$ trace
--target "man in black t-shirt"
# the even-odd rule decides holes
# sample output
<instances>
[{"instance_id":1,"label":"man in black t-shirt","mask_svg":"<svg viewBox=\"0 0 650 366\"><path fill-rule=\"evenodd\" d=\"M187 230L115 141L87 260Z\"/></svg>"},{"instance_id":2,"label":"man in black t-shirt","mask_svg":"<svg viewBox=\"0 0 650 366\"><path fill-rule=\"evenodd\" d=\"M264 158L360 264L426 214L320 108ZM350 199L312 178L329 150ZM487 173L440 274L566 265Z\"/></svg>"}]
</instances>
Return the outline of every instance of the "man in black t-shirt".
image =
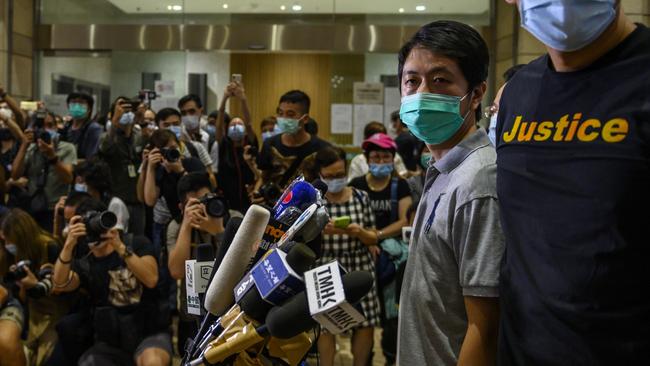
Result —
<instances>
[{"instance_id":1,"label":"man in black t-shirt","mask_svg":"<svg viewBox=\"0 0 650 366\"><path fill-rule=\"evenodd\" d=\"M406 125L401 121L398 110L391 113L391 123L396 134L395 141L397 148L397 153L401 156L408 171L414 173L417 171L419 151L418 150L421 146L420 141L410 133Z\"/></svg>"},{"instance_id":2,"label":"man in black t-shirt","mask_svg":"<svg viewBox=\"0 0 650 366\"><path fill-rule=\"evenodd\" d=\"M121 236L117 229L113 228L101 236L101 241L97 243L89 243L86 235L89 229L81 216L91 211L106 212L106 206L99 201L90 200L81 204L77 210L77 216L73 217L65 244L56 262L52 281L59 292L68 292L83 288L89 294L93 315L94 345L82 355L78 365L97 365L132 364L135 359L138 365L168 365L172 359L171 338L168 332L169 322L169 308L156 289L158 278L158 266L153 246L147 238L142 236ZM73 253L77 245L90 245L90 255L80 259L75 258Z\"/></svg>"},{"instance_id":3,"label":"man in black t-shirt","mask_svg":"<svg viewBox=\"0 0 650 366\"><path fill-rule=\"evenodd\" d=\"M499 332L499 361L501 365L622 365L645 364L650 357L650 301L646 291L650 277L650 247L647 236L647 209L650 205L650 161L648 153L650 128L650 29L631 22L624 14L618 0L595 2L560 2L552 8L520 2L522 25L546 45L548 53L521 69L507 84L500 102L496 134L499 200L506 245L501 274L501 328Z\"/></svg>"},{"instance_id":4,"label":"man in black t-shirt","mask_svg":"<svg viewBox=\"0 0 650 366\"><path fill-rule=\"evenodd\" d=\"M92 120L92 115L94 103L93 97L84 93L73 92L68 95L67 102L70 116L72 120L66 124L61 133L61 140L72 143L77 148L77 157L81 160L88 159L95 155L98 149L100 136L103 132L103 127L96 122Z\"/></svg>"},{"instance_id":5,"label":"man in black t-shirt","mask_svg":"<svg viewBox=\"0 0 650 366\"><path fill-rule=\"evenodd\" d=\"M304 127L309 120L310 99L303 91L293 90L284 94L280 99L277 111L277 124L282 133L274 136L266 140L260 153L257 164L262 173L262 179L264 183L273 182L282 188L292 181L297 175L302 174L304 165L309 163L317 151L329 144L316 136L308 133Z\"/></svg>"}]
</instances>

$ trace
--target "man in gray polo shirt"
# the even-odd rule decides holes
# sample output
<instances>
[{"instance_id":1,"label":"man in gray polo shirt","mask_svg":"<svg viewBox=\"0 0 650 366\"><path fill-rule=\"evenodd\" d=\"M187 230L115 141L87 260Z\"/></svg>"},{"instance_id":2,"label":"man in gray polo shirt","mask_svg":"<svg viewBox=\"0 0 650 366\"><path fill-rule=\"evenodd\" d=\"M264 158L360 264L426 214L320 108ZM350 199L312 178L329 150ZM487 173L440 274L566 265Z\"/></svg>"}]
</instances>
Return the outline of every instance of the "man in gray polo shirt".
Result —
<instances>
[{"instance_id":1,"label":"man in gray polo shirt","mask_svg":"<svg viewBox=\"0 0 650 366\"><path fill-rule=\"evenodd\" d=\"M457 22L437 21L424 26L400 50L398 72L402 96L401 118L415 136L426 143L434 160L427 172L423 196L418 208L401 295L398 341L398 365L495 365L498 321L498 282L499 266L504 248L496 194L496 154L485 132L476 128L476 122L480 117L480 104L485 92L488 67L488 52L485 42L473 28Z\"/></svg>"}]
</instances>

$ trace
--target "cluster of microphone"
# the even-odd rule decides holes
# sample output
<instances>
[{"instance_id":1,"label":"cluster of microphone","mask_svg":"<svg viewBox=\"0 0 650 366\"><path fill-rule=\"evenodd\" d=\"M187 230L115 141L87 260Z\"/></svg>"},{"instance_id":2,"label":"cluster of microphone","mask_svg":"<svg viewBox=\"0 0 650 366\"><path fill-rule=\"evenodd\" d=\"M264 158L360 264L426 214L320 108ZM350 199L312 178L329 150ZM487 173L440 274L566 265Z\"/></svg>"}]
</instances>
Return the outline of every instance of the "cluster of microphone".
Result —
<instances>
[{"instance_id":1,"label":"cluster of microphone","mask_svg":"<svg viewBox=\"0 0 650 366\"><path fill-rule=\"evenodd\" d=\"M223 242L215 254L200 245L196 260L186 262L186 279L188 294L188 309L200 310L198 305L202 302L206 311L197 334L186 346L182 365L254 365L263 364L262 360L278 359L290 365L299 365L313 344L308 332L320 325L336 335L366 320L358 303L373 287L373 275L364 271L347 272L336 261L314 268L322 242L321 232L330 219L322 198L328 187L320 180L310 183L298 177L286 190L272 209L256 205L250 207L243 218L232 218L226 226ZM205 296L199 293L205 289Z\"/></svg>"}]
</instances>

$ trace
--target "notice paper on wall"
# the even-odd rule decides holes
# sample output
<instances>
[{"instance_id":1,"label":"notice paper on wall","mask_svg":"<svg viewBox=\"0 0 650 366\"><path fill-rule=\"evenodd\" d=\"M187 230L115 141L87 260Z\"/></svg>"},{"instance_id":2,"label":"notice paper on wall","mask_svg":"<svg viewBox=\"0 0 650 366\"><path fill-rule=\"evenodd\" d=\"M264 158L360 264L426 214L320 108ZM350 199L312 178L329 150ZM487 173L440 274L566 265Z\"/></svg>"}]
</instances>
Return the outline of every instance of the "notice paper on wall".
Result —
<instances>
[{"instance_id":1,"label":"notice paper on wall","mask_svg":"<svg viewBox=\"0 0 650 366\"><path fill-rule=\"evenodd\" d=\"M373 121L382 122L384 117L383 114L383 105L379 104L354 104L354 130L353 135L354 141L354 145L360 147L364 138L363 131L366 124Z\"/></svg>"},{"instance_id":2,"label":"notice paper on wall","mask_svg":"<svg viewBox=\"0 0 650 366\"><path fill-rule=\"evenodd\" d=\"M331 134L351 134L353 131L353 126L352 121L353 117L352 112L352 104L331 104Z\"/></svg>"}]
</instances>

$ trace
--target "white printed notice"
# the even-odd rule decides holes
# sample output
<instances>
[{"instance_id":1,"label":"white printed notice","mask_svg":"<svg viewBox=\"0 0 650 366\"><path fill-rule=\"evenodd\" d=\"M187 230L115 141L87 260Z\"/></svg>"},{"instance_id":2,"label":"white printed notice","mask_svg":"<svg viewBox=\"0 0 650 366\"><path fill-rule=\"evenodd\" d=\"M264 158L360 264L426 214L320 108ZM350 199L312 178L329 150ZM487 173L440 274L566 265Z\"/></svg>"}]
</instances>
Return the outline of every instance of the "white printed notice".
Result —
<instances>
[{"instance_id":1,"label":"white printed notice","mask_svg":"<svg viewBox=\"0 0 650 366\"><path fill-rule=\"evenodd\" d=\"M381 123L384 117L383 114L383 105L379 104L354 104L354 146L360 146L363 141L363 131L366 124L373 121L377 121Z\"/></svg>"},{"instance_id":2,"label":"white printed notice","mask_svg":"<svg viewBox=\"0 0 650 366\"><path fill-rule=\"evenodd\" d=\"M353 131L352 117L353 119L352 110L352 104L331 104L331 134L351 134Z\"/></svg>"}]
</instances>

